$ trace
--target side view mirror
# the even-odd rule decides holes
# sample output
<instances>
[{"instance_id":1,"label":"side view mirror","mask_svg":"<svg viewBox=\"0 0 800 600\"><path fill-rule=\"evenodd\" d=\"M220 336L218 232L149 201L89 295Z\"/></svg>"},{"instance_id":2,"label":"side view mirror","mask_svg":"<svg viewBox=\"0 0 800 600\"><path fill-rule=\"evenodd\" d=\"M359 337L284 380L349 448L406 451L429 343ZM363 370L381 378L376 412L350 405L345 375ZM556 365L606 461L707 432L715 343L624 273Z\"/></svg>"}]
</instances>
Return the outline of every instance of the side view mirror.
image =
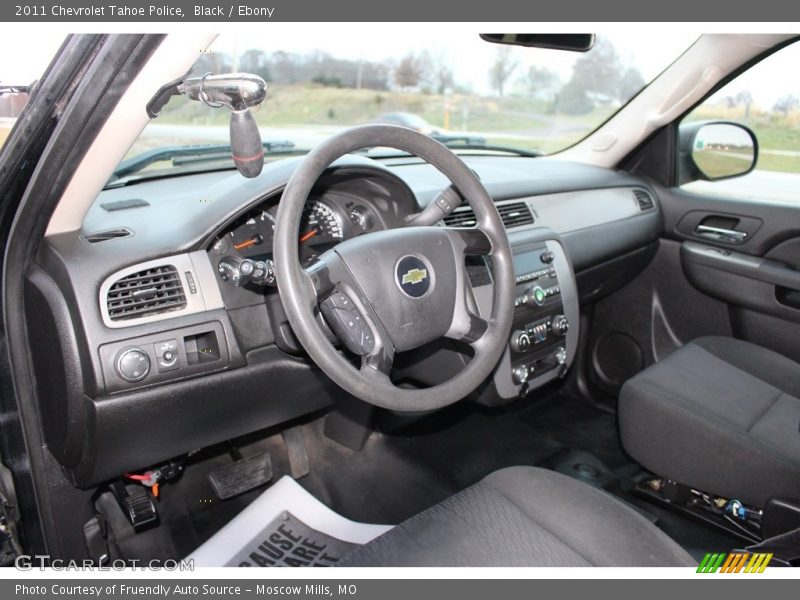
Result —
<instances>
[{"instance_id":1,"label":"side view mirror","mask_svg":"<svg viewBox=\"0 0 800 600\"><path fill-rule=\"evenodd\" d=\"M758 144L755 134L747 127L738 123L723 121L700 121L682 124L679 129L679 185L697 180L716 181L744 175L754 170L758 157Z\"/></svg>"}]
</instances>

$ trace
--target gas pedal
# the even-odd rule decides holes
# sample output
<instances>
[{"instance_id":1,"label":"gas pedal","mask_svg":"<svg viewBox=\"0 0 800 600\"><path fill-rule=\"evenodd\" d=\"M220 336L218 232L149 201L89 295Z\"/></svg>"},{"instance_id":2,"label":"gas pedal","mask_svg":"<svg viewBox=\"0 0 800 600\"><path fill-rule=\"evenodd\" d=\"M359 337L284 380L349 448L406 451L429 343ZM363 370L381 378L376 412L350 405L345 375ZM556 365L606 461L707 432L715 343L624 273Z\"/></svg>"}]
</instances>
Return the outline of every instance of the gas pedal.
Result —
<instances>
[{"instance_id":1,"label":"gas pedal","mask_svg":"<svg viewBox=\"0 0 800 600\"><path fill-rule=\"evenodd\" d=\"M241 494L266 484L272 480L273 474L271 457L269 453L262 453L236 461L226 466L214 470L208 475L208 479L217 496L221 500L225 500Z\"/></svg>"}]
</instances>

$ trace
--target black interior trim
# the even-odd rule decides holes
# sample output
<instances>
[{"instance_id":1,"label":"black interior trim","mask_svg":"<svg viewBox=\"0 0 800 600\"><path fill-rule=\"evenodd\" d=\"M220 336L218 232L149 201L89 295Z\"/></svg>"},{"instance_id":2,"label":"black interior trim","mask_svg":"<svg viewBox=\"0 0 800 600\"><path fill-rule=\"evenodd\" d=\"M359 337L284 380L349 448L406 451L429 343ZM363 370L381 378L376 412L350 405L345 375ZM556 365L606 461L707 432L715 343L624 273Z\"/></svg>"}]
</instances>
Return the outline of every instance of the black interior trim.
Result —
<instances>
[{"instance_id":1,"label":"black interior trim","mask_svg":"<svg viewBox=\"0 0 800 600\"><path fill-rule=\"evenodd\" d=\"M58 556L67 553L66 545L78 543L82 538L78 531L64 536L64 528L76 527L77 523L67 523L56 515L55 506L64 511L63 499L59 504L56 491L64 482L63 476L52 468L40 438L35 395L24 319L25 307L22 276L31 268L38 244L30 241L42 239L51 213L91 143L132 80L163 39L161 35L77 36L68 40L69 52L62 52L64 63L57 62L46 75L32 102L42 99L50 105L42 110L51 115L58 114L58 122L39 161L60 165L60 169L43 169L30 181L17 211L14 229L9 233L5 264L14 266L14 270L4 269L4 310L7 341L10 376L2 381L14 381L14 390L6 390L4 397L17 399L17 407L10 408L5 414L13 414L18 410L24 423L26 448L17 463L10 466L19 480L18 498L36 498L44 535L44 549L34 533L28 547ZM34 492L24 484L28 467L33 474ZM3 167L13 169L17 161L4 161ZM24 527L35 527L35 519L27 518ZM38 156L28 154L26 158L36 164ZM67 90L73 94L68 102L64 95ZM17 173L21 183L27 181Z\"/></svg>"}]
</instances>

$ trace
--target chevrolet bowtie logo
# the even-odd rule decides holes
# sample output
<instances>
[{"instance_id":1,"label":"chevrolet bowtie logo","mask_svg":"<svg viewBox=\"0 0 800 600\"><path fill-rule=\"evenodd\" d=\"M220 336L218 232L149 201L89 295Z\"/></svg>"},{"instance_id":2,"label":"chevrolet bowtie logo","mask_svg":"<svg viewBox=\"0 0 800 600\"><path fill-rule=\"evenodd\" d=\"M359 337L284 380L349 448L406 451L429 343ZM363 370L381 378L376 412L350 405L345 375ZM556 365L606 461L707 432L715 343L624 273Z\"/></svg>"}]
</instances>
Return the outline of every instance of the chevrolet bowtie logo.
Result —
<instances>
[{"instance_id":1,"label":"chevrolet bowtie logo","mask_svg":"<svg viewBox=\"0 0 800 600\"><path fill-rule=\"evenodd\" d=\"M402 278L402 284L417 284L421 282L427 278L427 269L414 268L405 273Z\"/></svg>"}]
</instances>

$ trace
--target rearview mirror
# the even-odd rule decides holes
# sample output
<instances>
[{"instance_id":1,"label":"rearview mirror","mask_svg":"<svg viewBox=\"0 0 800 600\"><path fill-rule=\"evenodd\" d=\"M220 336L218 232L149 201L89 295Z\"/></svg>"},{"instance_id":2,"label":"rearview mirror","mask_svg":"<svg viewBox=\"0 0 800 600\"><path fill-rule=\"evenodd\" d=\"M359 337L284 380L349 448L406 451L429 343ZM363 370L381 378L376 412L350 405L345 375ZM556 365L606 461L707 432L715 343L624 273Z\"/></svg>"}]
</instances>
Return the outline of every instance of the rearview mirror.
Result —
<instances>
[{"instance_id":1,"label":"rearview mirror","mask_svg":"<svg viewBox=\"0 0 800 600\"><path fill-rule=\"evenodd\" d=\"M479 34L483 40L493 43L561 50L581 52L587 52L594 46L595 34L547 34L517 33L515 34Z\"/></svg>"},{"instance_id":2,"label":"rearview mirror","mask_svg":"<svg viewBox=\"0 0 800 600\"><path fill-rule=\"evenodd\" d=\"M679 139L681 157L680 164L680 184L700 179L708 181L715 181L745 175L755 168L758 155L758 146L756 136L749 128L737 123L721 121L713 122L692 122L680 125Z\"/></svg>"}]
</instances>

